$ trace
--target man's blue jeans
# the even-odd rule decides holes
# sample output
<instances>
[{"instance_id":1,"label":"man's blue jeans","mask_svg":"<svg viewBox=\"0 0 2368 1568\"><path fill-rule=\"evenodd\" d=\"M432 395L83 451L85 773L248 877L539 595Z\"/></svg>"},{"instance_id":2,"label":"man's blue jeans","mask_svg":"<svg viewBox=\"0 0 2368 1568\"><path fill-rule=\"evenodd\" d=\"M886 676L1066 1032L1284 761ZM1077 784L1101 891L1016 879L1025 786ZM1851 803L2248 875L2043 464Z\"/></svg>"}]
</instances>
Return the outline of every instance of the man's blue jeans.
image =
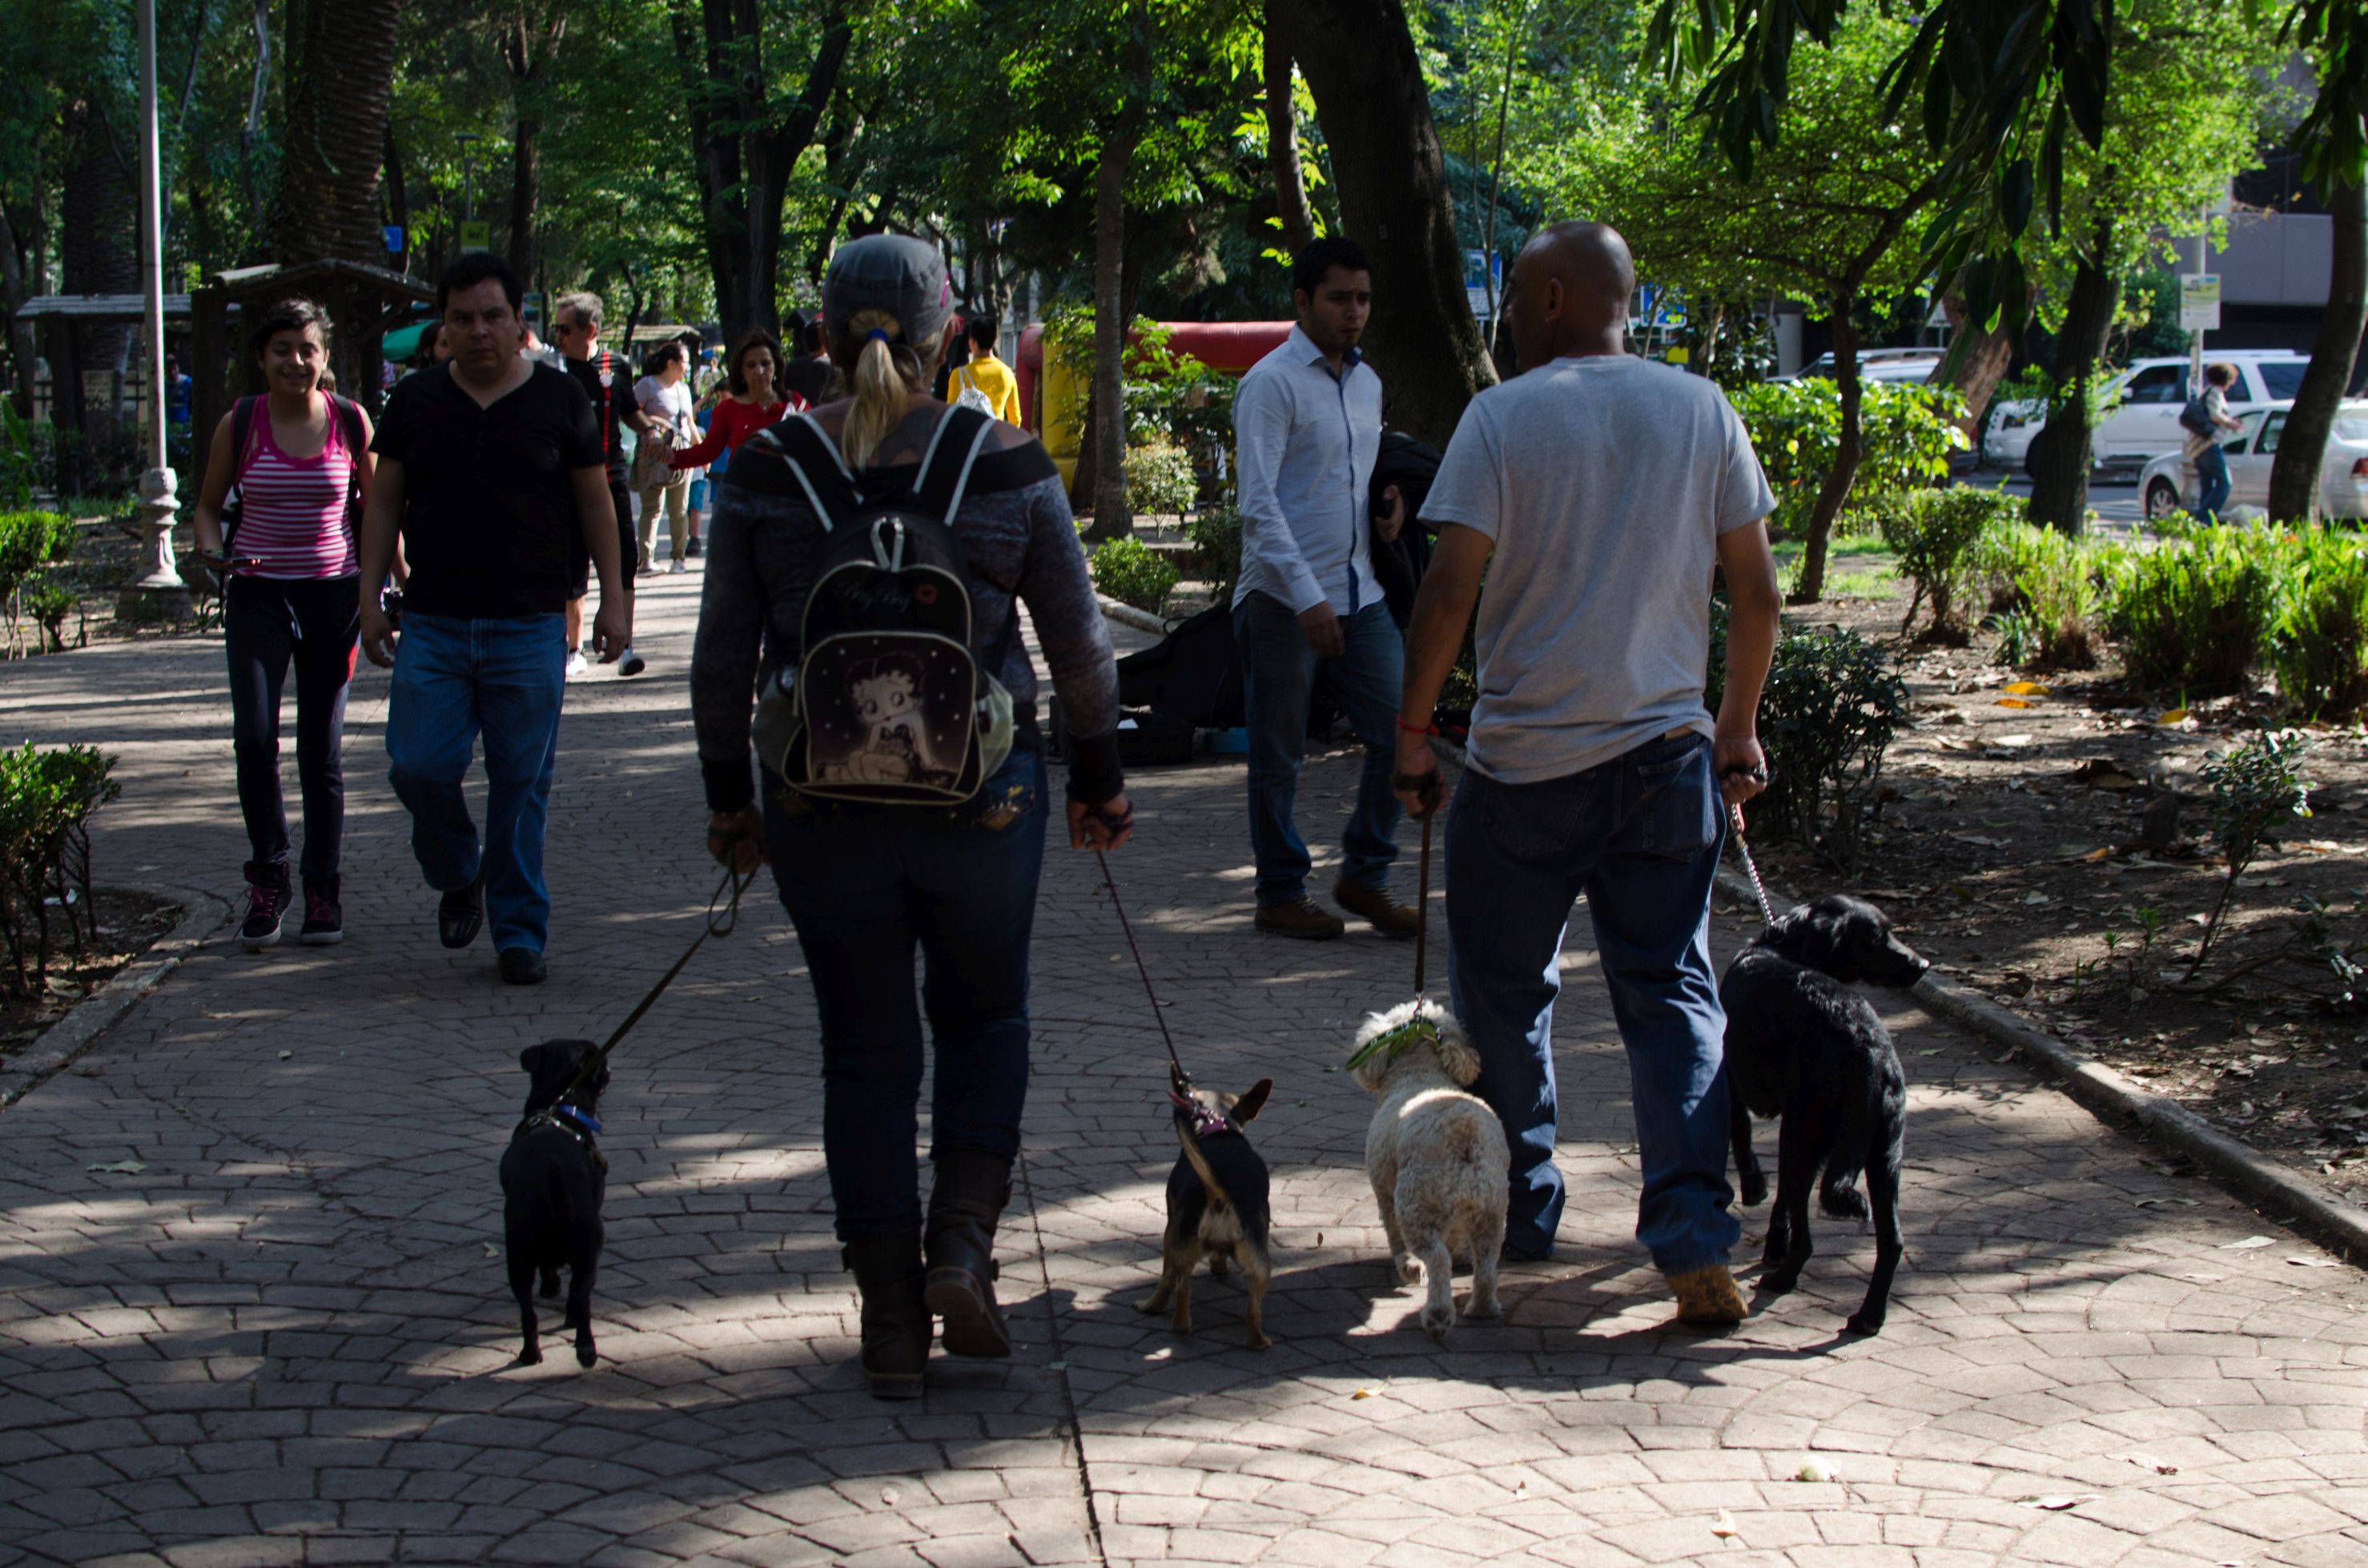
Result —
<instances>
[{"instance_id":1,"label":"man's blue jeans","mask_svg":"<svg viewBox=\"0 0 2368 1568\"><path fill-rule=\"evenodd\" d=\"M1563 937L1576 898L1584 892L1629 1064L1644 1184L1636 1234L1665 1273L1725 1263L1740 1233L1726 1179L1727 1089L1721 1073L1725 1020L1708 946L1708 906L1725 824L1704 738L1691 733L1656 740L1574 777L1511 786L1468 769L1455 794L1446 829L1452 1008L1473 1035L1484 1065L1475 1089L1500 1115L1511 1153L1507 1256L1533 1258L1550 1255L1564 1202L1564 1181L1554 1162L1557 1113L1551 1040Z\"/></svg>"},{"instance_id":2,"label":"man's blue jeans","mask_svg":"<svg viewBox=\"0 0 2368 1568\"><path fill-rule=\"evenodd\" d=\"M825 1153L840 1242L852 1244L920 1226L916 1113L924 1069L923 1012L935 1047L932 1158L951 1148L1016 1157L1029 1072L1029 952L1046 832L1045 771L1040 752L1022 749L960 808L814 806L765 775L767 853L814 987L820 1021ZM918 999L913 980L916 948L923 962Z\"/></svg>"},{"instance_id":3,"label":"man's blue jeans","mask_svg":"<svg viewBox=\"0 0 2368 1568\"><path fill-rule=\"evenodd\" d=\"M558 615L477 619L405 613L391 687L386 738L392 786L413 817L413 848L429 886L442 892L467 887L483 870L487 919L496 950L520 947L539 952L546 947L550 903L543 875L544 837L564 682L564 618ZM461 789L479 733L484 741L487 818L482 847Z\"/></svg>"},{"instance_id":4,"label":"man's blue jeans","mask_svg":"<svg viewBox=\"0 0 2368 1568\"><path fill-rule=\"evenodd\" d=\"M2225 449L2215 442L2196 457L2194 461L2199 482L2198 502L2191 514L2200 521L2208 521L2215 517L2226 507L2232 487Z\"/></svg>"},{"instance_id":5,"label":"man's blue jeans","mask_svg":"<svg viewBox=\"0 0 2368 1568\"><path fill-rule=\"evenodd\" d=\"M1367 888L1385 889L1396 849L1393 835L1402 811L1389 784L1395 758L1395 727L1403 681L1404 638L1381 601L1341 618L1344 648L1338 656L1321 659L1309 645L1288 606L1266 594L1251 593L1234 610L1234 624L1243 663L1248 744L1247 778L1250 835L1257 871L1256 900L1264 908L1303 900L1312 860L1293 820L1296 788L1303 762L1312 695L1320 684L1332 694L1367 750L1355 808L1343 837L1342 880Z\"/></svg>"}]
</instances>

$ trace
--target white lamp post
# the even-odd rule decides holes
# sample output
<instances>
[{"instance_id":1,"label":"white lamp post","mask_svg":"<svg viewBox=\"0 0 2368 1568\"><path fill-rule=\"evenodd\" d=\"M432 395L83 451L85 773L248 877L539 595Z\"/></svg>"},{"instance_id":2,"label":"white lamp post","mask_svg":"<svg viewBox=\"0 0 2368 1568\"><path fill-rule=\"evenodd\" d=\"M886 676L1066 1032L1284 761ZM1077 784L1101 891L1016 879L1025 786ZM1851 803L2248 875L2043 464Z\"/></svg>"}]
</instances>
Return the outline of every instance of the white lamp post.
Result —
<instances>
[{"instance_id":1,"label":"white lamp post","mask_svg":"<svg viewBox=\"0 0 2368 1568\"><path fill-rule=\"evenodd\" d=\"M177 508L176 478L165 455L168 389L165 386L159 131L155 53L154 0L138 0L138 38L141 81L141 265L144 301L144 347L148 417L143 430L149 463L139 483L138 520L142 530L142 561L147 571L131 586L140 589L181 590L186 586L174 560L173 535Z\"/></svg>"}]
</instances>

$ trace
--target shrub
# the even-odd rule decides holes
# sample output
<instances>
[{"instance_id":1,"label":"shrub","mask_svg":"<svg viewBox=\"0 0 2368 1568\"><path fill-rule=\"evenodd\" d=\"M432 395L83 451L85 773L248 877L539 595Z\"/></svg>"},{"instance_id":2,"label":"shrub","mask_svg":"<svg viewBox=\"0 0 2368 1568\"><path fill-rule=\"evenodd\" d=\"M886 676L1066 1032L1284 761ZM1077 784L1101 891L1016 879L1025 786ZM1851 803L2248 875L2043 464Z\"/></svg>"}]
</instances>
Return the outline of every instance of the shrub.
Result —
<instances>
[{"instance_id":1,"label":"shrub","mask_svg":"<svg viewBox=\"0 0 2368 1568\"><path fill-rule=\"evenodd\" d=\"M1189 454L1181 448L1165 439L1126 449L1124 465L1130 508L1136 514L1181 514L1190 509L1197 499L1197 481Z\"/></svg>"},{"instance_id":2,"label":"shrub","mask_svg":"<svg viewBox=\"0 0 2368 1568\"><path fill-rule=\"evenodd\" d=\"M1839 389L1830 381L1813 378L1743 388L1731 394L1778 500L1770 529L1781 537L1797 537L1804 526L1839 449L1840 428ZM1944 478L1950 454L1966 444L1955 421L1963 416L1963 403L1952 389L1870 382L1864 385L1861 415L1862 455L1853 485L1854 493L1875 498Z\"/></svg>"},{"instance_id":3,"label":"shrub","mask_svg":"<svg viewBox=\"0 0 2368 1568\"><path fill-rule=\"evenodd\" d=\"M1850 631L1790 634L1779 641L1762 699L1758 730L1772 772L1769 789L1748 807L1752 824L1812 847L1843 871L1854 869L1861 846L1862 812L1878 798L1884 754L1908 712L1908 690L1881 652Z\"/></svg>"},{"instance_id":4,"label":"shrub","mask_svg":"<svg viewBox=\"0 0 2368 1568\"><path fill-rule=\"evenodd\" d=\"M2284 542L2274 555L2277 601L2266 642L2268 659L2285 700L2299 716L2313 719L2347 718L2368 704L2368 549L2357 536L2317 527Z\"/></svg>"},{"instance_id":5,"label":"shrub","mask_svg":"<svg viewBox=\"0 0 2368 1568\"><path fill-rule=\"evenodd\" d=\"M1097 545L1091 559L1091 575L1098 590L1117 601L1154 614L1159 613L1180 574L1161 554L1131 535Z\"/></svg>"},{"instance_id":6,"label":"shrub","mask_svg":"<svg viewBox=\"0 0 2368 1568\"><path fill-rule=\"evenodd\" d=\"M1899 570L1913 583L1913 593L1900 629L1907 633L1920 605L1930 602L1932 611L1930 632L1942 635L1962 632L1961 602L1975 574L1975 549L1985 529L1996 523L2021 520L2022 502L2002 492L1959 486L1908 492L1881 514L1881 535L1898 559Z\"/></svg>"},{"instance_id":7,"label":"shrub","mask_svg":"<svg viewBox=\"0 0 2368 1568\"><path fill-rule=\"evenodd\" d=\"M2310 818L2306 784L2299 775L2300 762L2309 742L2295 732L2278 733L2264 729L2238 746L2207 761L2201 777L2209 789L2213 832L2225 861L2225 875L2186 978L2192 980L2207 958L2223 920L2231 891L2261 846L2278 847L2277 831L2297 820Z\"/></svg>"},{"instance_id":8,"label":"shrub","mask_svg":"<svg viewBox=\"0 0 2368 1568\"><path fill-rule=\"evenodd\" d=\"M1974 554L1974 572L1989 585L1991 610L2001 615L2020 613L2030 649L2029 666L2043 669L2086 668L2095 662L2089 624L2097 603L2094 555L2071 536L2021 521L1994 522L1983 534Z\"/></svg>"},{"instance_id":9,"label":"shrub","mask_svg":"<svg viewBox=\"0 0 2368 1568\"><path fill-rule=\"evenodd\" d=\"M56 584L43 584L35 587L19 591L25 611L43 634L44 651L63 651L66 645L64 623L80 607L80 597L71 589Z\"/></svg>"},{"instance_id":10,"label":"shrub","mask_svg":"<svg viewBox=\"0 0 2368 1568\"><path fill-rule=\"evenodd\" d=\"M11 958L11 981L18 994L39 996L45 985L47 966L54 949L48 898L55 895L78 954L85 936L65 894L76 890L94 940L97 916L89 896L88 817L121 790L110 775L115 758L87 746L72 745L41 753L28 742L20 751L0 753L0 926L5 926Z\"/></svg>"},{"instance_id":11,"label":"shrub","mask_svg":"<svg viewBox=\"0 0 2368 1568\"><path fill-rule=\"evenodd\" d=\"M1194 571L1199 579L1212 585L1220 603L1227 597L1239 576L1242 539L1242 519L1237 512L1229 507L1214 507L1194 515L1186 525L1186 534L1194 550Z\"/></svg>"},{"instance_id":12,"label":"shrub","mask_svg":"<svg viewBox=\"0 0 2368 1568\"><path fill-rule=\"evenodd\" d=\"M20 628L26 589L44 567L69 558L76 534L71 518L40 509L0 512L0 602L5 602L11 651L21 650Z\"/></svg>"},{"instance_id":13,"label":"shrub","mask_svg":"<svg viewBox=\"0 0 2368 1568\"><path fill-rule=\"evenodd\" d=\"M2120 645L2130 677L2143 686L2205 691L2227 690L2241 684L2264 638L2272 607L2271 575L2262 562L2263 536L2245 528L2222 526L2200 528L2150 551L2120 551L2108 557L2105 582L2105 627Z\"/></svg>"}]
</instances>

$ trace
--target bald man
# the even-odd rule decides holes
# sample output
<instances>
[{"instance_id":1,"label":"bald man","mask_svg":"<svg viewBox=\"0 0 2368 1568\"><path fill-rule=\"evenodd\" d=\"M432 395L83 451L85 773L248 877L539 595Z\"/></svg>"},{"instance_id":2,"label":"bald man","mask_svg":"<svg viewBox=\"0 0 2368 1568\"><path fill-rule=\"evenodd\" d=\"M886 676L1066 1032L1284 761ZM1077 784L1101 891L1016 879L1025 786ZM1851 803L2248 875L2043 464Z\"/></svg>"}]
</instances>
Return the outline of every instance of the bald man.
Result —
<instances>
[{"instance_id":1,"label":"bald man","mask_svg":"<svg viewBox=\"0 0 2368 1568\"><path fill-rule=\"evenodd\" d=\"M1413 613L1394 783L1410 812L1438 808L1439 767L1423 734L1477 600L1478 705L1446 833L1452 999L1484 1061L1476 1089L1500 1116L1511 1152L1506 1256L1527 1260L1551 1256L1565 1196L1553 1155L1557 1122L1551 1033L1565 926L1583 892L1629 1061L1644 1180L1637 1234L1669 1280L1683 1321L1733 1324L1746 1313L1727 1265L1740 1229L1728 1210L1724 1021L1707 942L1708 904L1730 804L1765 788L1755 716L1779 625L1780 595L1764 522L1774 500L1740 421L1713 382L1627 355L1624 343L1634 271L1623 241L1607 226L1569 223L1542 231L1520 256L1506 296L1507 321L1522 373L1469 403L1423 510L1443 527ZM1725 690L1715 720L1703 704L1713 567L1725 571L1731 609Z\"/></svg>"}]
</instances>

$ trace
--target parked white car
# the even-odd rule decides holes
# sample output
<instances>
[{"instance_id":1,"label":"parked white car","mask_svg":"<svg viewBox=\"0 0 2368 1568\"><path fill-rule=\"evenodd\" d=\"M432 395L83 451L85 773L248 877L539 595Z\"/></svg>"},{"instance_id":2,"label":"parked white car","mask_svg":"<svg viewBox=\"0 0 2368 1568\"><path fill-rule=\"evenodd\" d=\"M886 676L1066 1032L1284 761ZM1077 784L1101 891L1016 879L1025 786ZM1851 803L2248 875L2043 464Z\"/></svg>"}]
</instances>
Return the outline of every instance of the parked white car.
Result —
<instances>
[{"instance_id":1,"label":"parked white car","mask_svg":"<svg viewBox=\"0 0 2368 1568\"><path fill-rule=\"evenodd\" d=\"M1945 357L1941 348L1912 348L1862 349L1858 357L1861 381L1917 383L1928 381ZM1832 379L1836 372L1835 357L1829 352L1810 362L1793 376L1779 380Z\"/></svg>"},{"instance_id":2,"label":"parked white car","mask_svg":"<svg viewBox=\"0 0 2368 1568\"><path fill-rule=\"evenodd\" d=\"M2146 358L2134 362L2108 383L2109 409L2091 436L2092 461L2099 470L2135 470L2160 453L2184 444L2178 418L2190 398L2188 358ZM2227 362L2238 371L2238 381L2226 396L2232 415L2290 401L2297 392L2309 358L2291 350L2207 350L2207 362ZM1995 402L1985 424L1984 454L1991 460L2029 469L2032 440L2044 426L2044 404L2026 401Z\"/></svg>"},{"instance_id":3,"label":"parked white car","mask_svg":"<svg viewBox=\"0 0 2368 1568\"><path fill-rule=\"evenodd\" d=\"M2320 511L2328 518L2368 518L2368 401L2349 401L2340 406L2320 471ZM2244 427L2223 441L2231 482L2229 506L2266 506L2271 473L2292 400L2283 400L2271 406L2237 415ZM2140 472L2139 485L2146 519L2157 520L2190 508L2199 494L2194 466L2183 457L2183 449L2154 457Z\"/></svg>"}]
</instances>

